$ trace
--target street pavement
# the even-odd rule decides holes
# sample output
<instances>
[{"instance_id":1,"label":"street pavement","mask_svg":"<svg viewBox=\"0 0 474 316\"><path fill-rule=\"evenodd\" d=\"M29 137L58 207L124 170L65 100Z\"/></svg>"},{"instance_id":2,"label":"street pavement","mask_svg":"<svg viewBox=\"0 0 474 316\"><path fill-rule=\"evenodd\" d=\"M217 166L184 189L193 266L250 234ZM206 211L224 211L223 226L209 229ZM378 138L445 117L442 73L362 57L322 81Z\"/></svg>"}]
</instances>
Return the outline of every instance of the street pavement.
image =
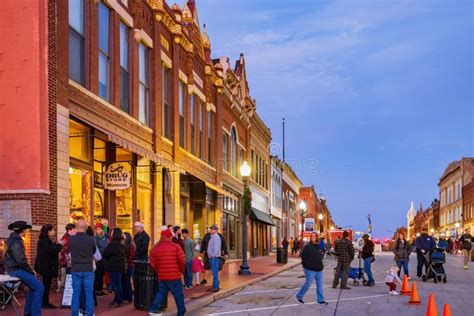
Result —
<instances>
[{"instance_id":1,"label":"street pavement","mask_svg":"<svg viewBox=\"0 0 474 316\"><path fill-rule=\"evenodd\" d=\"M386 272L393 263L393 253L377 253L372 268L376 282L376 287L352 286L351 290L332 289L333 269L335 265L334 257L325 258L324 287L325 300L329 302L329 306L319 306L316 302L316 293L314 283L304 298L305 304L301 305L295 303L294 296L304 282L304 275L301 265L246 288L232 295L217 301L189 315L280 315L284 316L293 315L397 315L401 316L420 315L425 315L430 292L435 295L439 315L441 316L444 304L449 302L453 316L474 315L474 263L471 263L471 270L462 269L462 255L448 255L445 266L448 282L435 284L432 280L426 282L416 281L420 299L423 304L416 306L408 305L409 297L388 295L388 288L384 282ZM416 276L416 255L412 254L409 267L411 276ZM352 267L358 266L358 258L352 262ZM400 290L399 284L396 291Z\"/></svg>"}]
</instances>

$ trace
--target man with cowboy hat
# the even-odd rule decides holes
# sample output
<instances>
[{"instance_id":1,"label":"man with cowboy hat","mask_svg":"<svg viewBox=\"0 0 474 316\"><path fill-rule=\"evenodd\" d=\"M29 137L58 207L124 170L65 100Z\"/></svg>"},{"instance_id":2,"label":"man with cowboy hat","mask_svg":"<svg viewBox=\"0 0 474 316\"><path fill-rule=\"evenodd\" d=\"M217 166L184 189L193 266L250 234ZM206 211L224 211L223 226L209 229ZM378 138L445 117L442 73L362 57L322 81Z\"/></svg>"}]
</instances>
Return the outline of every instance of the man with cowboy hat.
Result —
<instances>
[{"instance_id":1,"label":"man with cowboy hat","mask_svg":"<svg viewBox=\"0 0 474 316\"><path fill-rule=\"evenodd\" d=\"M22 239L25 235L27 229L33 228L24 221L17 221L8 225L8 229L13 231L12 232L6 243L6 250L4 260L4 266L8 274L21 280L23 284L28 287L29 291L25 304L24 311L24 315L35 316L41 315L42 299L44 288L42 284L35 278L35 273L28 263L25 252L24 244Z\"/></svg>"}]
</instances>

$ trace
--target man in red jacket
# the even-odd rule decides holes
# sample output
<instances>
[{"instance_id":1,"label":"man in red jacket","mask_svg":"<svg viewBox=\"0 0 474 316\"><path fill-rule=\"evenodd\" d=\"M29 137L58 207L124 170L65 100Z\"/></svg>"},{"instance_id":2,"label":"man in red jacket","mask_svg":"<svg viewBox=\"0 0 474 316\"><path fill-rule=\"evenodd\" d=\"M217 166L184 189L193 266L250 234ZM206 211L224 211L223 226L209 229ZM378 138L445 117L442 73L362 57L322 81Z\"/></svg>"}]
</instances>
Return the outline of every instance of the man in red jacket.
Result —
<instances>
[{"instance_id":1,"label":"man in red jacket","mask_svg":"<svg viewBox=\"0 0 474 316\"><path fill-rule=\"evenodd\" d=\"M150 265L157 275L158 281L158 291L152 303L149 311L149 315L153 316L162 314L159 311L165 300L170 290L176 302L178 312L177 315L181 316L185 314L186 310L184 302L184 298L182 284L182 275L185 270L185 256L183 251L179 245L172 242L171 240L172 234L170 230L166 229L161 232L161 239L152 249L150 257Z\"/></svg>"}]
</instances>

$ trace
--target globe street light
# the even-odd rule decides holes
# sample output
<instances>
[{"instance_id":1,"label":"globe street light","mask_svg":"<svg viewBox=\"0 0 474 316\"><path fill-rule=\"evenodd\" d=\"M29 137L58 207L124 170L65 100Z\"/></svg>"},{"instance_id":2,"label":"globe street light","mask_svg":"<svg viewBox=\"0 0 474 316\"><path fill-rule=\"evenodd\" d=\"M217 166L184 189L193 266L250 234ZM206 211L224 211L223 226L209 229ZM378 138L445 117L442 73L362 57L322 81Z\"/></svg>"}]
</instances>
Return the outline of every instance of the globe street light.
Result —
<instances>
[{"instance_id":1,"label":"globe street light","mask_svg":"<svg viewBox=\"0 0 474 316\"><path fill-rule=\"evenodd\" d=\"M318 216L320 229L320 233L324 232L323 231L323 228L322 223L323 215L320 213Z\"/></svg>"},{"instance_id":2,"label":"globe street light","mask_svg":"<svg viewBox=\"0 0 474 316\"><path fill-rule=\"evenodd\" d=\"M243 180L244 186L244 191L242 199L243 217L243 232L242 255L242 263L239 270L238 275L251 275L250 267L249 267L247 259L247 225L248 215L250 211L248 206L247 199L251 199L248 192L248 179L251 173L251 169L245 160L239 170Z\"/></svg>"},{"instance_id":3,"label":"globe street light","mask_svg":"<svg viewBox=\"0 0 474 316\"><path fill-rule=\"evenodd\" d=\"M460 225L460 224L458 221L456 224L455 222L456 232L456 240L458 237L458 233Z\"/></svg>"}]
</instances>

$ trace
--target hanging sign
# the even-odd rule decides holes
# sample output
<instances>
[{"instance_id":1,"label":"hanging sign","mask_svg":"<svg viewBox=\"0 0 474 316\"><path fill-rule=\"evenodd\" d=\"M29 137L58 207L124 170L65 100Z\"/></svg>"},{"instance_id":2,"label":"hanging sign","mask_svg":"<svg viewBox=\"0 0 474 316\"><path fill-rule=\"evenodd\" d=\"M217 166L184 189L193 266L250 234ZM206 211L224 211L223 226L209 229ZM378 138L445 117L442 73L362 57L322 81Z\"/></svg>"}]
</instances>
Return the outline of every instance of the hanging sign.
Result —
<instances>
[{"instance_id":1,"label":"hanging sign","mask_svg":"<svg viewBox=\"0 0 474 316\"><path fill-rule=\"evenodd\" d=\"M313 232L314 230L314 226L315 222L314 218L305 218L305 222L304 229L305 232Z\"/></svg>"},{"instance_id":2,"label":"hanging sign","mask_svg":"<svg viewBox=\"0 0 474 316\"><path fill-rule=\"evenodd\" d=\"M127 169L126 163L112 163L107 169L105 176L105 183L104 188L111 190L119 190L126 189L130 187L130 183L131 173Z\"/></svg>"}]
</instances>

